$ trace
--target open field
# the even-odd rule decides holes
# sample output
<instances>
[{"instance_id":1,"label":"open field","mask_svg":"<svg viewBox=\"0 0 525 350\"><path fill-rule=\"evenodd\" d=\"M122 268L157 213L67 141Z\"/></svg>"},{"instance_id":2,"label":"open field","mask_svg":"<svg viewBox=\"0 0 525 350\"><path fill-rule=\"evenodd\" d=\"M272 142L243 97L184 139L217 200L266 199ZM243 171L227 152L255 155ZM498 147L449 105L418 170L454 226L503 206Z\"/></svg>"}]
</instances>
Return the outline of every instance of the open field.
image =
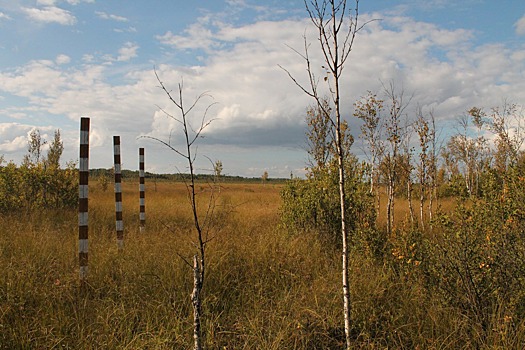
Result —
<instances>
[{"instance_id":1,"label":"open field","mask_svg":"<svg viewBox=\"0 0 525 350\"><path fill-rule=\"evenodd\" d=\"M90 187L89 290L80 294L78 276L78 234L76 210L34 213L28 216L7 215L0 218L0 349L189 349L192 343L192 312L189 297L192 287L192 272L181 257L190 258L193 250L191 243L192 225L185 187L180 183L158 182L156 192L151 184L147 185L146 202L147 230L141 235L138 229L138 183L124 182L123 189L125 248L118 253L115 229L114 196L111 187L105 192L95 183ZM224 184L215 204L220 220L207 249L208 268L204 288L204 324L206 349L338 349L343 346L342 307L340 288L340 252L334 247L324 245L314 233L291 235L279 228L280 184ZM471 348L477 332L461 314L439 302L437 297L428 294L420 280L409 273L353 254L351 263L354 333L357 348L444 349ZM490 332L480 344L518 349L525 339L519 339L523 326L520 322L511 332L503 327ZM202 184L199 196L205 198L209 195L209 186Z\"/></svg>"}]
</instances>

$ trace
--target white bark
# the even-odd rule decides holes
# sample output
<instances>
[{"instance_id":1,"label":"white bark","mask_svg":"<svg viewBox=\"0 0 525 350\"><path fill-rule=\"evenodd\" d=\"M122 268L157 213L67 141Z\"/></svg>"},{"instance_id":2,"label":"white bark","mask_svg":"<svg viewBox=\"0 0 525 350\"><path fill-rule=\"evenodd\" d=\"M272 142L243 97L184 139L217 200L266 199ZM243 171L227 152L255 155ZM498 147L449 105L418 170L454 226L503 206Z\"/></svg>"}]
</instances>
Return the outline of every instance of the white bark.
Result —
<instances>
[{"instance_id":1,"label":"white bark","mask_svg":"<svg viewBox=\"0 0 525 350\"><path fill-rule=\"evenodd\" d=\"M191 295L191 299L194 312L194 325L193 330L194 346L194 350L202 350L201 333L201 302L200 295L202 287L201 274L199 262L196 254L193 259L193 263L194 281L193 290Z\"/></svg>"}]
</instances>

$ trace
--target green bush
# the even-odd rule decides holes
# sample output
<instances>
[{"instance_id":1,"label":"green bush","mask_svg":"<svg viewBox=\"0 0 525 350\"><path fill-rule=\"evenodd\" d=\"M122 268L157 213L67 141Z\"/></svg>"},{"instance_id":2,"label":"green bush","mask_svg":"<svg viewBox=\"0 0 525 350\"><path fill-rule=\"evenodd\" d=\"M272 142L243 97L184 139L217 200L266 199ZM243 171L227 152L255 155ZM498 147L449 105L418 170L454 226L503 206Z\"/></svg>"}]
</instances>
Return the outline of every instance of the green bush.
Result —
<instances>
[{"instance_id":1,"label":"green bush","mask_svg":"<svg viewBox=\"0 0 525 350\"><path fill-rule=\"evenodd\" d=\"M515 168L507 173L501 187L501 179L495 173L487 175L482 198L473 199L471 203L460 203L451 214L440 213L434 223L434 235L427 237L424 268L428 291L437 293L445 305L457 309L469 322L473 331L482 334L480 343L494 330L506 324L518 325L525 315L525 282L522 276L525 269L525 210L523 206L525 199L525 180Z\"/></svg>"},{"instance_id":2,"label":"green bush","mask_svg":"<svg viewBox=\"0 0 525 350\"><path fill-rule=\"evenodd\" d=\"M339 178L336 161L332 161L325 166L312 169L306 179L292 179L286 184L281 193L282 205L280 210L282 226L289 231L297 234L306 231L312 231L318 233L325 241L335 244L341 244L341 221L339 195ZM371 256L382 257L387 238L380 235L375 226L376 216L373 196L369 193L365 178L364 165L359 163L354 156L348 156L346 160L346 176L345 183L347 196L346 201L349 235L353 247L366 253Z\"/></svg>"},{"instance_id":3,"label":"green bush","mask_svg":"<svg viewBox=\"0 0 525 350\"><path fill-rule=\"evenodd\" d=\"M29 212L37 209L50 208L60 209L63 208L72 208L76 206L78 202L78 173L74 163L68 163L65 169L53 167L46 167L44 163L32 164L27 164L17 167L12 161L7 164L0 167L0 212L11 212L23 210Z\"/></svg>"}]
</instances>

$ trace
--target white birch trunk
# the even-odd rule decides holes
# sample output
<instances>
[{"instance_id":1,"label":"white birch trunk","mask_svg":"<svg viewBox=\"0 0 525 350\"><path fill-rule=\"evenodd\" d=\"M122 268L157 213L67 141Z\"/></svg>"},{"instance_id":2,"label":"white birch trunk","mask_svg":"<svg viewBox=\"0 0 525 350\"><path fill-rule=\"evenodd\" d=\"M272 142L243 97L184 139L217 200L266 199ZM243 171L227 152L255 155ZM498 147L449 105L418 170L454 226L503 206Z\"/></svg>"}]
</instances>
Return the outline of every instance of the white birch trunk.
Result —
<instances>
[{"instance_id":1,"label":"white birch trunk","mask_svg":"<svg viewBox=\"0 0 525 350\"><path fill-rule=\"evenodd\" d=\"M194 326L193 330L194 346L194 350L202 350L201 333L201 306L200 293L202 288L201 275L200 268L198 260L197 255L195 255L193 261L194 283L193 290L191 295L191 299L194 312Z\"/></svg>"}]
</instances>

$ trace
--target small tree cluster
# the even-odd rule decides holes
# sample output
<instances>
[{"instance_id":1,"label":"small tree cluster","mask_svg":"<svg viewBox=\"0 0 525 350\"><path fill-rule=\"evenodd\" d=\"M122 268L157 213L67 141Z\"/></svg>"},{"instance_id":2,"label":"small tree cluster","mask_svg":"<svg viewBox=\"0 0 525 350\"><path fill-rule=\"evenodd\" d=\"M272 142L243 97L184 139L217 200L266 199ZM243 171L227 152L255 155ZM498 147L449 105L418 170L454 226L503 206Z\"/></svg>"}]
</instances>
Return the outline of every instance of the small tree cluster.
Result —
<instances>
[{"instance_id":1,"label":"small tree cluster","mask_svg":"<svg viewBox=\"0 0 525 350\"><path fill-rule=\"evenodd\" d=\"M74 163L68 163L64 169L60 167L60 160L63 150L63 144L59 131L57 130L45 156L43 156L43 147L47 142L43 140L38 130L34 130L30 135L28 143L28 153L19 167L13 162L4 163L3 158L0 164L0 211L5 212L24 210L28 212L36 209L49 208L72 208L77 204L78 196L77 174Z\"/></svg>"},{"instance_id":2,"label":"small tree cluster","mask_svg":"<svg viewBox=\"0 0 525 350\"><path fill-rule=\"evenodd\" d=\"M283 189L281 195L283 201L281 209L282 226L289 230L298 233L305 230L319 233L323 240L338 247L341 243L341 237L338 233L341 221L339 197L339 183L338 162L336 156L337 151L334 145L333 133L326 131L321 125L328 126L326 112L332 111L326 98L323 102L326 108L320 109L313 107L307 109L306 120L308 127L306 134L309 144L308 153L310 157L306 179L292 178ZM349 133L347 123L342 123L342 143L344 147L345 186L346 192L345 203L347 217L354 218L349 223L349 235L353 243L353 248L360 249L376 256L383 248L384 244L375 230L375 219L374 197L370 192L366 183L367 169L349 150L354 140Z\"/></svg>"}]
</instances>

